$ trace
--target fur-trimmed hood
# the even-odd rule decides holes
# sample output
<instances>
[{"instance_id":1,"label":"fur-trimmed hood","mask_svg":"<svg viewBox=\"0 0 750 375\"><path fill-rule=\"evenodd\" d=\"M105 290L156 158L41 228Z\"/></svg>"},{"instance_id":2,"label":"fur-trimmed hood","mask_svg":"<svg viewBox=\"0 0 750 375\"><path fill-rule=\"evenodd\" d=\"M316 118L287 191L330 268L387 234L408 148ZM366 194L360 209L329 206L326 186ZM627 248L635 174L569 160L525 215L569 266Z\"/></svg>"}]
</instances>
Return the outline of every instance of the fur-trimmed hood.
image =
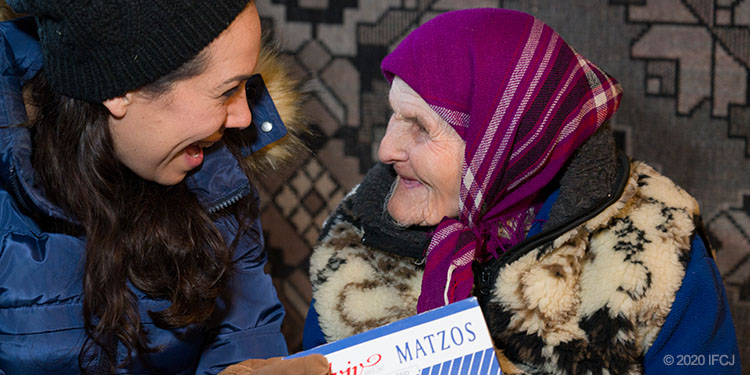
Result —
<instances>
[{"instance_id":1,"label":"fur-trimmed hood","mask_svg":"<svg viewBox=\"0 0 750 375\"><path fill-rule=\"evenodd\" d=\"M17 14L8 6L4 0L0 0L0 21L3 21L18 17L18 14Z\"/></svg>"}]
</instances>

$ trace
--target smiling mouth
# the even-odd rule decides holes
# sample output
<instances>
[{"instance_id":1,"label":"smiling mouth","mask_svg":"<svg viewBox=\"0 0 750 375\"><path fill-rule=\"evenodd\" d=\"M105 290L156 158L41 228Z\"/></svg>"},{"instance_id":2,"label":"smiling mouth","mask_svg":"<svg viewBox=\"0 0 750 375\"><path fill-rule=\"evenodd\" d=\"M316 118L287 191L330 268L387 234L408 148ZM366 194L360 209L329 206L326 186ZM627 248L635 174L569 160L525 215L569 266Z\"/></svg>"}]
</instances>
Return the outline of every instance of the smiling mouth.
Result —
<instances>
[{"instance_id":1,"label":"smiling mouth","mask_svg":"<svg viewBox=\"0 0 750 375\"><path fill-rule=\"evenodd\" d=\"M185 148L185 152L190 156L196 158L194 157L199 157L202 153L202 148L195 144L192 144Z\"/></svg>"},{"instance_id":2,"label":"smiling mouth","mask_svg":"<svg viewBox=\"0 0 750 375\"><path fill-rule=\"evenodd\" d=\"M189 145L185 148L185 152L191 157L196 158L203 156L203 150L212 146L213 146L214 142L203 141L199 141Z\"/></svg>"},{"instance_id":3,"label":"smiling mouth","mask_svg":"<svg viewBox=\"0 0 750 375\"><path fill-rule=\"evenodd\" d=\"M422 186L422 183L417 180L404 177L399 175L399 179L401 183L405 188L410 189L416 188Z\"/></svg>"}]
</instances>

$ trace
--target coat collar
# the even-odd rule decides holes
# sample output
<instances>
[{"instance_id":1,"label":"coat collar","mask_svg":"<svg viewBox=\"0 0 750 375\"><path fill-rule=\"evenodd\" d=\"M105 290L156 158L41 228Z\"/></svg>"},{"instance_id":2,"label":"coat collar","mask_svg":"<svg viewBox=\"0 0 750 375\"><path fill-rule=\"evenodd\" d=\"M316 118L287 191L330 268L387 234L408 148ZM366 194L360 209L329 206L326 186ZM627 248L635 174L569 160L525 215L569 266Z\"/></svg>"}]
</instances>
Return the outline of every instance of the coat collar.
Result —
<instances>
[{"instance_id":1,"label":"coat collar","mask_svg":"<svg viewBox=\"0 0 750 375\"><path fill-rule=\"evenodd\" d=\"M13 125L25 122L27 118L22 96L22 86L42 69L43 63L41 49L37 40L36 25L32 17L25 17L5 22L0 22L0 43L2 47L0 54L0 101L0 125L8 124Z\"/></svg>"}]
</instances>

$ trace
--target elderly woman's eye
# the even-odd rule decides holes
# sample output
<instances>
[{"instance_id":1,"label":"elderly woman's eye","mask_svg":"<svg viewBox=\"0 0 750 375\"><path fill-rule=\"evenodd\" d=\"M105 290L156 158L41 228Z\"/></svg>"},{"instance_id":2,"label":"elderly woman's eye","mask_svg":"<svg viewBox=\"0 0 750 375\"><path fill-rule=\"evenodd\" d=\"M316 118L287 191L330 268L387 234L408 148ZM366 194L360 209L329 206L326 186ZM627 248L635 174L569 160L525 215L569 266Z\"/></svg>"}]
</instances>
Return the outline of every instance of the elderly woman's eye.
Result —
<instances>
[{"instance_id":1,"label":"elderly woman's eye","mask_svg":"<svg viewBox=\"0 0 750 375\"><path fill-rule=\"evenodd\" d=\"M424 124L419 118L415 117L411 117L406 119L409 123L410 122L415 129L421 132L427 133L427 129Z\"/></svg>"}]
</instances>

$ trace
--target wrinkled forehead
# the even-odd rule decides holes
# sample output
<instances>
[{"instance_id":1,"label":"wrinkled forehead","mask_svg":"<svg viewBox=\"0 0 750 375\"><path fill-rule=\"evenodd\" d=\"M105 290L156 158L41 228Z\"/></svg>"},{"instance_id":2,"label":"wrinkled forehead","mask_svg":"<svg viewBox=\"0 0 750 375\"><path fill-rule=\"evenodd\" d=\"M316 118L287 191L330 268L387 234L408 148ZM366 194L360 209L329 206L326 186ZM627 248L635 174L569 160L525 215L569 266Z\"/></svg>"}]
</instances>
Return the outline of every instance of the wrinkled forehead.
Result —
<instances>
[{"instance_id":1,"label":"wrinkled forehead","mask_svg":"<svg viewBox=\"0 0 750 375\"><path fill-rule=\"evenodd\" d=\"M455 132L445 119L441 116L411 87L397 76L393 79L389 95L389 102L393 112L414 121L418 121L425 127L430 128L433 126L440 126L451 132Z\"/></svg>"},{"instance_id":2,"label":"wrinkled forehead","mask_svg":"<svg viewBox=\"0 0 750 375\"><path fill-rule=\"evenodd\" d=\"M391 108L395 110L403 104L408 104L415 105L422 108L429 109L429 105L415 90L399 77L395 76L393 79L389 93L389 101Z\"/></svg>"}]
</instances>

